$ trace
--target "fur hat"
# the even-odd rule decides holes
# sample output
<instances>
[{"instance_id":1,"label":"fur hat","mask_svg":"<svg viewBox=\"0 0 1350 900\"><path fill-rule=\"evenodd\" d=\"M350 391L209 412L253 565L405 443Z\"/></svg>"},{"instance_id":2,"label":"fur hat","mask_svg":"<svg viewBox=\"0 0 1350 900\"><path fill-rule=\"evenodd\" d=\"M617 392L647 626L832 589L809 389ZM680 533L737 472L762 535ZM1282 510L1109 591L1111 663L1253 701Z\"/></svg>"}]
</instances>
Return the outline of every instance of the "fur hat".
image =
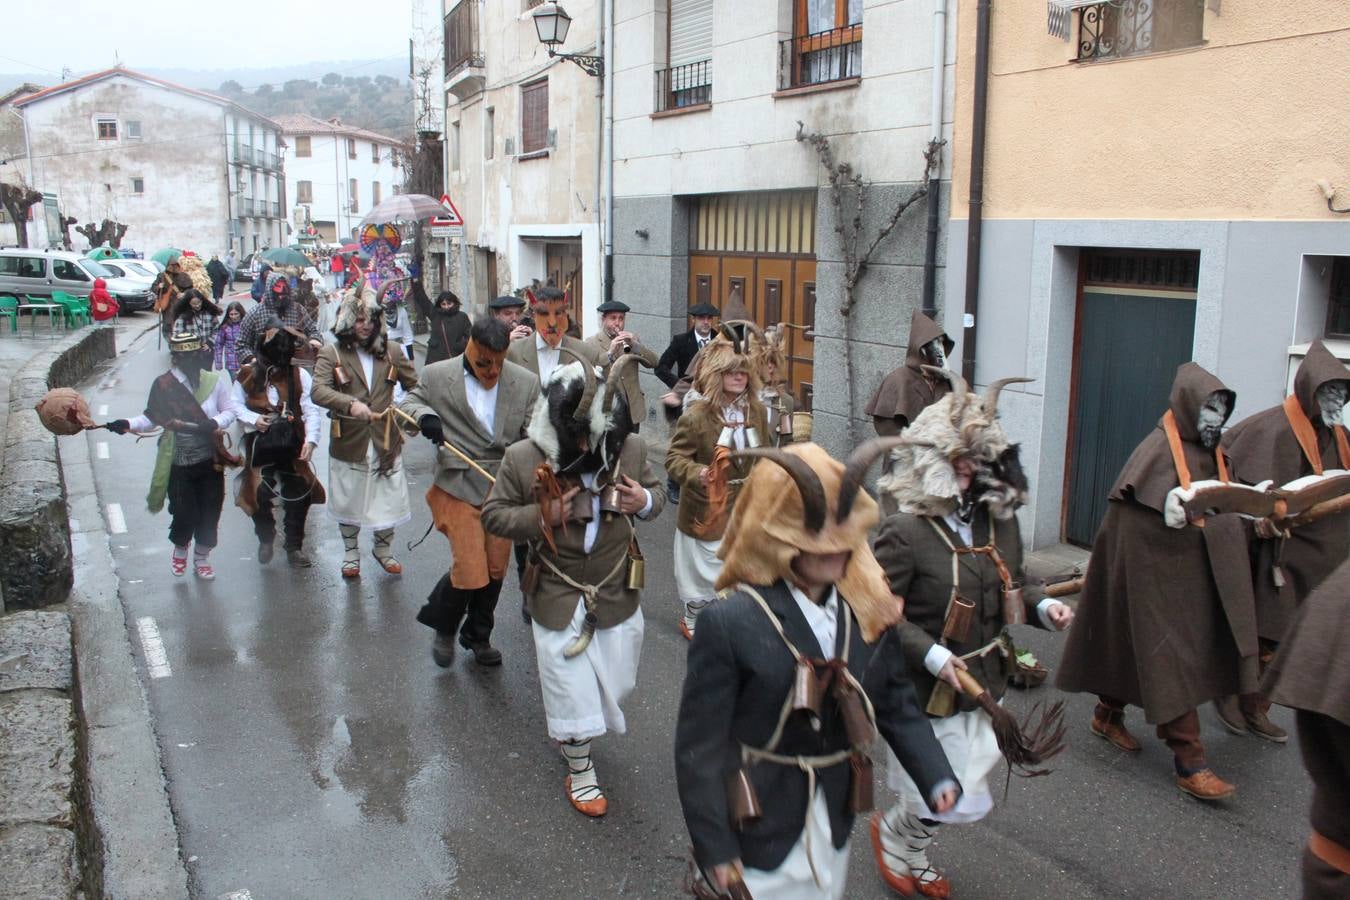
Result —
<instances>
[{"instance_id":1,"label":"fur hat","mask_svg":"<svg viewBox=\"0 0 1350 900\"><path fill-rule=\"evenodd\" d=\"M746 371L751 376L749 390L752 396L757 394L760 386L757 369L752 359L748 339L739 337L732 328L730 323L724 322L719 326L720 334L707 344L700 353L697 374L693 387L702 397L719 396L721 388L722 375Z\"/></svg>"},{"instance_id":2,"label":"fur hat","mask_svg":"<svg viewBox=\"0 0 1350 900\"><path fill-rule=\"evenodd\" d=\"M857 617L866 641L874 642L884 629L900 619L900 610L883 571L869 547L868 532L879 520L878 504L860 488L868 467L901 438L876 438L860 446L846 464L836 461L822 448L814 443L739 451L736 456L759 457L736 502L718 554L725 563L715 585L720 591L741 584L771 584L780 579L793 580L792 561L801 553L852 553L838 588Z\"/></svg>"},{"instance_id":3,"label":"fur hat","mask_svg":"<svg viewBox=\"0 0 1350 900\"><path fill-rule=\"evenodd\" d=\"M925 370L951 380L952 392L924 409L900 436L901 443L892 454L892 471L878 480L878 489L890 494L903 512L928 516L944 516L953 513L960 504L961 495L952 461L965 456L975 467L972 489L978 502L988 506L997 519L1008 519L1027 498L1027 483L1020 464L1018 445L1009 439L997 419L998 395L1007 384L1032 381L1021 377L999 379L990 385L983 397L968 391L966 383L957 373L925 366Z\"/></svg>"}]
</instances>

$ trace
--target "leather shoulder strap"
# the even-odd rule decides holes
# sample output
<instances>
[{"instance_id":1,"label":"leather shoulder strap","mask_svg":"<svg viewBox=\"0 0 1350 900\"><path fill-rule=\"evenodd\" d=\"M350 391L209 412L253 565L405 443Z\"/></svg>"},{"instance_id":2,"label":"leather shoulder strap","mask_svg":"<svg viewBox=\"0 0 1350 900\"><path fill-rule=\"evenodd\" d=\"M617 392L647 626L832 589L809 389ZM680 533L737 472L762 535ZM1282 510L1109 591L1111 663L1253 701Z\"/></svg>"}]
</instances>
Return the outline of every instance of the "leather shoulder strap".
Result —
<instances>
[{"instance_id":1,"label":"leather shoulder strap","mask_svg":"<svg viewBox=\"0 0 1350 900\"><path fill-rule=\"evenodd\" d=\"M1291 394L1285 398L1283 409L1294 435L1306 459L1311 466L1315 474L1322 475L1324 470L1315 431L1296 395ZM1344 443L1343 436L1340 443Z\"/></svg>"}]
</instances>

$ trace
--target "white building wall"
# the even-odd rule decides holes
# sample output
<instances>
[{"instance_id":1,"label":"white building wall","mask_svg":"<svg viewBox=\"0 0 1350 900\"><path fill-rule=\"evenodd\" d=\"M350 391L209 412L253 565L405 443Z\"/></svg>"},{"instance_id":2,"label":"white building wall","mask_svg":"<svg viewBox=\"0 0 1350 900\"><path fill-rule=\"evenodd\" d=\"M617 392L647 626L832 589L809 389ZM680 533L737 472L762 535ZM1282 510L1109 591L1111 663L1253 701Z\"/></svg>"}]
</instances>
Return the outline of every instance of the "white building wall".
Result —
<instances>
[{"instance_id":1,"label":"white building wall","mask_svg":"<svg viewBox=\"0 0 1350 900\"><path fill-rule=\"evenodd\" d=\"M367 136L356 137L356 159L348 158L347 139L353 135L324 133L309 135L311 150L310 157L299 157L296 152L297 139L303 132L284 133L282 138L286 146L285 196L288 207L282 213L294 224L296 207L302 207L298 185L301 180L312 184L312 203L308 204L310 220L317 222L334 222L339 242L350 240L353 231L372 207L373 183L379 182L382 200L392 196L403 179L402 168L394 165L394 155L403 155L404 149L394 141L376 142ZM358 201L354 211L349 203L348 188L350 179L357 179ZM373 162L372 143L378 143L379 161Z\"/></svg>"}]
</instances>

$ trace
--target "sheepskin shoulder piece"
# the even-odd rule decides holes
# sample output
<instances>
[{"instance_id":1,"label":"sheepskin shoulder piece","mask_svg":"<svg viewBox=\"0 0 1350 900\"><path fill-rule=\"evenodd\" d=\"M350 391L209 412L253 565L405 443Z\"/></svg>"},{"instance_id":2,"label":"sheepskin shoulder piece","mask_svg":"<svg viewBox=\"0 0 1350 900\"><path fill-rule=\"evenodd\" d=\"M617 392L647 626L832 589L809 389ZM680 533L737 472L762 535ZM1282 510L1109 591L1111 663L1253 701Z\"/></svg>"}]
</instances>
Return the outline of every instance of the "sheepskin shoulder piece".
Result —
<instances>
[{"instance_id":1,"label":"sheepskin shoulder piece","mask_svg":"<svg viewBox=\"0 0 1350 900\"><path fill-rule=\"evenodd\" d=\"M550 418L550 396L560 389L566 391L585 380L585 373L580 362L575 361L555 367L538 395L526 436L539 447L555 469L559 467L560 453L559 437ZM601 403L598 398L592 402L589 414L588 430L593 447L598 446L605 432L606 419Z\"/></svg>"}]
</instances>

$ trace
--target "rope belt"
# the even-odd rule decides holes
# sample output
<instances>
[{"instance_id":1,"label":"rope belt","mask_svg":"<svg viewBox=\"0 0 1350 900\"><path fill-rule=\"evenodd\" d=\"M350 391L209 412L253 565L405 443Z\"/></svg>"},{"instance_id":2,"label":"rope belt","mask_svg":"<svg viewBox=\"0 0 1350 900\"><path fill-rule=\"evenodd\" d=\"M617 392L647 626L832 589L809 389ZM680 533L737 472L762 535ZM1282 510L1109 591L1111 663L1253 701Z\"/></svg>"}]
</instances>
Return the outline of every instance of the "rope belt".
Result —
<instances>
[{"instance_id":1,"label":"rope belt","mask_svg":"<svg viewBox=\"0 0 1350 900\"><path fill-rule=\"evenodd\" d=\"M582 594L586 612L594 614L599 590L610 582L628 563L628 554L621 555L608 573L595 585L578 582L559 569L552 560L540 552L538 546L533 546L534 555L555 575L567 585ZM635 536L635 528L631 516L624 515L623 519L629 528L629 543Z\"/></svg>"}]
</instances>

